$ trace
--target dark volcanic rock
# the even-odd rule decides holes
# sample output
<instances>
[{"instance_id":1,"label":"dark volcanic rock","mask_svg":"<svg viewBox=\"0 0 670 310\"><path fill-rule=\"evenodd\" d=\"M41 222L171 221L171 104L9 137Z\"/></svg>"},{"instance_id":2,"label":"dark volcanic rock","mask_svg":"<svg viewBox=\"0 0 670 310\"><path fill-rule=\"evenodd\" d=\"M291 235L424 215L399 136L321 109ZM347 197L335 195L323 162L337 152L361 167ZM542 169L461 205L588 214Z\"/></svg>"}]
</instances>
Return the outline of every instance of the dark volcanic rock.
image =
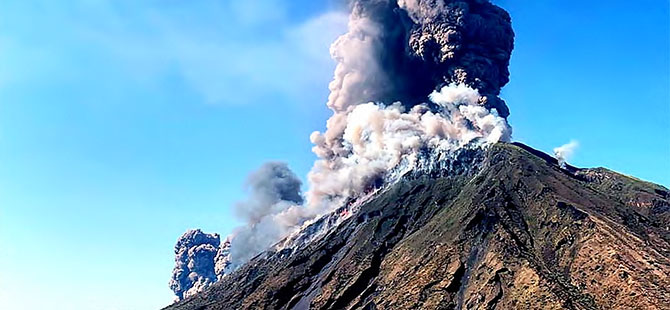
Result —
<instances>
[{"instance_id":1,"label":"dark volcanic rock","mask_svg":"<svg viewBox=\"0 0 670 310\"><path fill-rule=\"evenodd\" d=\"M670 309L670 205L668 189L602 169L561 169L552 158L524 146L509 144L498 144L487 149L474 169L451 175L418 176L398 183L361 206L358 213L303 248L259 255L247 264L201 293L166 308L171 310L238 309Z\"/></svg>"}]
</instances>

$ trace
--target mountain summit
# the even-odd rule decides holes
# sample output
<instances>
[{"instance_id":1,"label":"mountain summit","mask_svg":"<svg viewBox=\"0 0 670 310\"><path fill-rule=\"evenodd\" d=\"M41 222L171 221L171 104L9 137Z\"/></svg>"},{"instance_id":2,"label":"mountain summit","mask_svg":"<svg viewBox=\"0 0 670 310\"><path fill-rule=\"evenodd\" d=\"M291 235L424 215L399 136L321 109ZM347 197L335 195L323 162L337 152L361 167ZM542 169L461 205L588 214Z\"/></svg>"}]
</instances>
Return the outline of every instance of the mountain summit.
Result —
<instances>
[{"instance_id":1,"label":"mountain summit","mask_svg":"<svg viewBox=\"0 0 670 310\"><path fill-rule=\"evenodd\" d=\"M579 169L568 165L563 167L552 157L521 144L498 143L483 149L465 150L434 173L408 176L361 204L356 214L345 219L326 233L298 247L262 253L203 292L166 308L170 310L249 309L670 309L670 192L666 188L629 177L603 168Z\"/></svg>"}]
</instances>

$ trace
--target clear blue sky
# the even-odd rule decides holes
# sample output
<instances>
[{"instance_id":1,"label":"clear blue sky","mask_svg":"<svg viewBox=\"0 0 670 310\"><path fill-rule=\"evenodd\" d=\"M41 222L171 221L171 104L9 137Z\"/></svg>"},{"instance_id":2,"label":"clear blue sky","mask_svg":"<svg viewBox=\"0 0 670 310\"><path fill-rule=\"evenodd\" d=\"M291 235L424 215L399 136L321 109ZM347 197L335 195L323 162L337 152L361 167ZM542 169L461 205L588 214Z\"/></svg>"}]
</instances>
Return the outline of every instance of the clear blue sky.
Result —
<instances>
[{"instance_id":1,"label":"clear blue sky","mask_svg":"<svg viewBox=\"0 0 670 310\"><path fill-rule=\"evenodd\" d=\"M284 160L304 178L314 159L308 137L313 130L322 130L329 114L324 105L333 68L327 45L343 30L344 22L335 5L326 1L260 0L239 1L213 0L96 1L4 0L0 2L0 309L109 310L157 309L173 300L167 284L173 264L172 248L177 237L188 228L199 227L211 232L227 233L236 223L228 206L244 196L242 185L247 173L268 160ZM496 2L510 11L517 36L511 67L511 82L502 92L510 107L515 139L548 152L574 138L581 144L571 163L584 167L601 166L670 186L670 39L668 1L520 1L502 0Z\"/></svg>"}]
</instances>

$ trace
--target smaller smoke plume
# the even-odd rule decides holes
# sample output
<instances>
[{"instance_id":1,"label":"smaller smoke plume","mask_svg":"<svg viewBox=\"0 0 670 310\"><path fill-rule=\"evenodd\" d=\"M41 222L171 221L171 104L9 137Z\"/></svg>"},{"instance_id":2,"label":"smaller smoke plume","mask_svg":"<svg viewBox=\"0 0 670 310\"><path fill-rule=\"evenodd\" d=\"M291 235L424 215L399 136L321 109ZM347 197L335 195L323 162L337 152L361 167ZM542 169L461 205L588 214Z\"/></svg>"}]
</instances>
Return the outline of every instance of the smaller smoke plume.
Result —
<instances>
[{"instance_id":1,"label":"smaller smoke plume","mask_svg":"<svg viewBox=\"0 0 670 310\"><path fill-rule=\"evenodd\" d=\"M180 301L205 289L222 278L250 258L266 249L296 228L303 219L298 207L304 202L300 190L301 182L285 163L269 162L250 174L246 182L250 195L247 200L237 203L234 207L235 214L245 221L245 225L239 228L221 243L219 234L207 234L198 229L188 231L179 238L175 247L175 266L170 283L170 287Z\"/></svg>"},{"instance_id":2,"label":"smaller smoke plume","mask_svg":"<svg viewBox=\"0 0 670 310\"><path fill-rule=\"evenodd\" d=\"M186 231L178 240L175 246L175 267L169 285L179 300L189 297L206 288L217 281L217 277L215 272L214 259L219 249L220 242L220 238L218 234L207 234L198 229Z\"/></svg>"},{"instance_id":3,"label":"smaller smoke plume","mask_svg":"<svg viewBox=\"0 0 670 310\"><path fill-rule=\"evenodd\" d=\"M298 208L303 202L300 189L301 181L288 167L285 163L277 162L268 162L256 171L250 174L247 180L247 185L250 195L248 199L235 205L234 210L237 215L247 223L233 233L230 243L230 261L234 267L266 249L285 235L290 229L294 229L300 217Z\"/></svg>"},{"instance_id":4,"label":"smaller smoke plume","mask_svg":"<svg viewBox=\"0 0 670 310\"><path fill-rule=\"evenodd\" d=\"M220 280L222 279L224 275L230 273L232 266L230 252L230 246L231 244L230 237L227 237L218 249L215 257L214 258L214 264L215 274L217 275L217 279Z\"/></svg>"},{"instance_id":5,"label":"smaller smoke plume","mask_svg":"<svg viewBox=\"0 0 670 310\"><path fill-rule=\"evenodd\" d=\"M568 143L553 149L555 158L557 159L559 164L561 168L565 168L568 160L570 159L578 147L579 145L577 141L573 140Z\"/></svg>"}]
</instances>

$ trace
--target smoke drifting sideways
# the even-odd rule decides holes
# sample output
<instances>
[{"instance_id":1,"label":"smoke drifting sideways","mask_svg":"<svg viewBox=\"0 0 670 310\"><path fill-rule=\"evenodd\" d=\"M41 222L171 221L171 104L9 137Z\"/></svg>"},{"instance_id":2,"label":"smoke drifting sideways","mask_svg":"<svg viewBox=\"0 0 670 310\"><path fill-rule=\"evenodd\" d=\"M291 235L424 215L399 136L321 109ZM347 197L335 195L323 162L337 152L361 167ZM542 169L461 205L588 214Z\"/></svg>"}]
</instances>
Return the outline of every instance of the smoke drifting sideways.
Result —
<instances>
[{"instance_id":1,"label":"smoke drifting sideways","mask_svg":"<svg viewBox=\"0 0 670 310\"><path fill-rule=\"evenodd\" d=\"M554 155L557 160L560 167L562 168L566 168L567 162L572 156L576 150L579 146L579 142L573 140L568 143L553 149Z\"/></svg>"},{"instance_id":2,"label":"smoke drifting sideways","mask_svg":"<svg viewBox=\"0 0 670 310\"><path fill-rule=\"evenodd\" d=\"M234 206L235 214L246 222L229 236L229 254L212 258L213 265L226 267L215 268L216 278L221 278L259 253L273 246L277 249L292 246L280 241L301 232L301 228L318 219L396 180L396 172L416 170L423 156L442 158L464 147L484 147L492 143L510 140L512 131L506 120L509 111L504 101L498 97L500 90L509 80L508 66L514 37L508 13L486 0L357 0L352 2L348 31L331 45L331 54L337 63L327 103L334 114L328 119L325 132L314 132L310 137L317 160L308 175L308 188L304 201L300 192L301 182L285 164L274 162L266 164L248 178L249 199ZM211 274L207 273L202 278L211 279ZM210 251L202 259L210 259ZM178 253L177 266L182 261Z\"/></svg>"},{"instance_id":3,"label":"smoke drifting sideways","mask_svg":"<svg viewBox=\"0 0 670 310\"><path fill-rule=\"evenodd\" d=\"M235 230L231 236L230 258L234 268L277 242L293 229L300 220L299 207L303 202L301 191L302 182L288 167L285 163L277 162L267 162L256 171L250 174L247 180L247 186L249 190L249 198L245 201L237 203L234 208L236 215L245 221L245 225Z\"/></svg>"}]
</instances>

